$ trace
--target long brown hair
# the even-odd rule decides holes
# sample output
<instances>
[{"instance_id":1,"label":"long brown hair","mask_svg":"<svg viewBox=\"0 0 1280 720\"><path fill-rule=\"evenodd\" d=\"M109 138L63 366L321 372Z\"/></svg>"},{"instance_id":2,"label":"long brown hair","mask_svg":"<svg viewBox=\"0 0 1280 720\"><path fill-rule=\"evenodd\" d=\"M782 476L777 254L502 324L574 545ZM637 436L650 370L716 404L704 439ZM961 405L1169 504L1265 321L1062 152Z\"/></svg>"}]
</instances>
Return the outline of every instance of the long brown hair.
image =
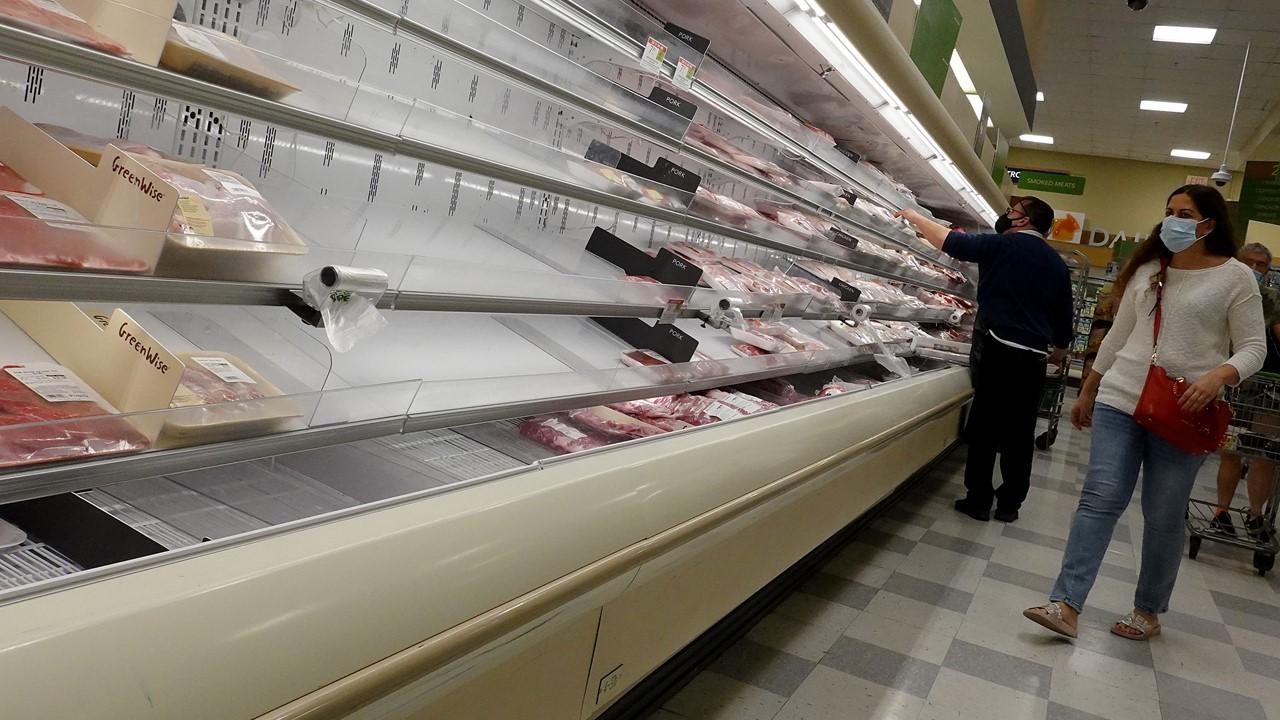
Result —
<instances>
[{"instance_id":1,"label":"long brown hair","mask_svg":"<svg viewBox=\"0 0 1280 720\"><path fill-rule=\"evenodd\" d=\"M1219 191L1209 186L1197 185L1185 185L1172 192L1166 202L1178 195L1185 194L1191 199L1192 203L1204 219L1214 219L1214 228L1205 239L1205 249L1210 255L1235 258L1238 248L1225 200ZM1149 262L1156 260L1170 261L1173 255L1165 246L1160 237L1161 226L1158 222L1147 238L1138 247L1117 277L1113 294L1118 302L1139 268Z\"/></svg>"}]
</instances>

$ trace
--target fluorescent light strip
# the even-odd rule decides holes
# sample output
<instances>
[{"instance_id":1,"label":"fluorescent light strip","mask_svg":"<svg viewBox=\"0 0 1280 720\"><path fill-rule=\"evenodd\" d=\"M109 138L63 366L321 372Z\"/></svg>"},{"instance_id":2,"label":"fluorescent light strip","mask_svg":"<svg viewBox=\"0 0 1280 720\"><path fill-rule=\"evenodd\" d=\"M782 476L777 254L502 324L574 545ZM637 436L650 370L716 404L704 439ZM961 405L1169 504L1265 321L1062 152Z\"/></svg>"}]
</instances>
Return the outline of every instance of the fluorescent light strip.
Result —
<instances>
[{"instance_id":1,"label":"fluorescent light strip","mask_svg":"<svg viewBox=\"0 0 1280 720\"><path fill-rule=\"evenodd\" d=\"M1050 145L1054 144L1054 138L1050 136L1031 134L1024 134L1019 137L1021 141L1033 143Z\"/></svg>"},{"instance_id":2,"label":"fluorescent light strip","mask_svg":"<svg viewBox=\"0 0 1280 720\"><path fill-rule=\"evenodd\" d=\"M976 118L981 119L983 113L984 105L982 98L978 95L974 94L968 94L967 97L973 109Z\"/></svg>"},{"instance_id":3,"label":"fluorescent light strip","mask_svg":"<svg viewBox=\"0 0 1280 720\"><path fill-rule=\"evenodd\" d=\"M1205 160L1211 157L1211 152L1182 149L1173 149L1170 154L1170 156L1188 159L1199 160Z\"/></svg>"},{"instance_id":4,"label":"fluorescent light strip","mask_svg":"<svg viewBox=\"0 0 1280 720\"><path fill-rule=\"evenodd\" d=\"M978 92L972 78L962 60L957 52L953 50L950 60L950 68L955 75L962 91L969 95Z\"/></svg>"},{"instance_id":5,"label":"fluorescent light strip","mask_svg":"<svg viewBox=\"0 0 1280 720\"><path fill-rule=\"evenodd\" d=\"M1211 44L1215 39L1217 30L1212 28L1185 26L1178 26L1156 25L1153 31L1153 41L1192 44Z\"/></svg>"},{"instance_id":6,"label":"fluorescent light strip","mask_svg":"<svg viewBox=\"0 0 1280 720\"><path fill-rule=\"evenodd\" d=\"M794 9L783 12L784 16L864 97L903 138L957 191L983 220L992 224L998 216L991 206L963 176L941 148L849 40L827 16L816 0L805 0L803 5L793 0L770 0L776 7L789 1Z\"/></svg>"},{"instance_id":7,"label":"fluorescent light strip","mask_svg":"<svg viewBox=\"0 0 1280 720\"><path fill-rule=\"evenodd\" d=\"M1185 113L1188 107L1187 103L1174 102L1151 100L1142 100L1140 103L1140 109L1146 111L1168 112L1175 113Z\"/></svg>"},{"instance_id":8,"label":"fluorescent light strip","mask_svg":"<svg viewBox=\"0 0 1280 720\"><path fill-rule=\"evenodd\" d=\"M1041 91L1037 91L1036 98L1037 102L1045 102L1045 94Z\"/></svg>"}]
</instances>

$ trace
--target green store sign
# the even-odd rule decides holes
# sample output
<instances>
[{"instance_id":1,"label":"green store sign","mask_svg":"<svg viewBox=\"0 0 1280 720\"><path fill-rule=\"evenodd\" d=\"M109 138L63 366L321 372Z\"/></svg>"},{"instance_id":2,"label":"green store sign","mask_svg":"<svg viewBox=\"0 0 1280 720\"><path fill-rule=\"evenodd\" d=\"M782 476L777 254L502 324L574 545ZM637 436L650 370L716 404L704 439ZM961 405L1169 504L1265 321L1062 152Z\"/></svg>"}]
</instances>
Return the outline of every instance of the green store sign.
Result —
<instances>
[{"instance_id":1,"label":"green store sign","mask_svg":"<svg viewBox=\"0 0 1280 720\"><path fill-rule=\"evenodd\" d=\"M1028 171L1022 171L1017 180L1017 185L1020 192L1046 192L1078 196L1083 195L1086 183L1086 178L1082 176L1062 175Z\"/></svg>"}]
</instances>

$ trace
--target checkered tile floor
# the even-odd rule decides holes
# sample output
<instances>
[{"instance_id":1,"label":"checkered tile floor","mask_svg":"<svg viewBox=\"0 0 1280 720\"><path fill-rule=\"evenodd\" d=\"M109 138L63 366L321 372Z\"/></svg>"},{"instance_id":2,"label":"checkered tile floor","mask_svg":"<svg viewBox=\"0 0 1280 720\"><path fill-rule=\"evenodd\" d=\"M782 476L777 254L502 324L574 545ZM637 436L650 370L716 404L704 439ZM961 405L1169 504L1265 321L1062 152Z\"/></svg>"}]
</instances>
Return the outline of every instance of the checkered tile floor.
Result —
<instances>
[{"instance_id":1,"label":"checkered tile floor","mask_svg":"<svg viewBox=\"0 0 1280 720\"><path fill-rule=\"evenodd\" d=\"M962 493L963 449L950 458L913 494L902 501L664 706L649 720L845 720L858 718L1030 720L1280 720L1280 580L1254 575L1247 552L1206 542L1197 561L1185 560L1163 635L1146 644L1112 637L1107 626L1131 607L1142 525L1136 501L1122 519L1074 643L1051 636L1020 617L1023 608L1044 602L1059 566L1088 456L1089 437L1064 426L1053 450L1037 454L1033 491L1017 524L979 523L955 513L949 505ZM1202 472L1197 496L1212 499L1216 464L1210 461Z\"/></svg>"}]
</instances>

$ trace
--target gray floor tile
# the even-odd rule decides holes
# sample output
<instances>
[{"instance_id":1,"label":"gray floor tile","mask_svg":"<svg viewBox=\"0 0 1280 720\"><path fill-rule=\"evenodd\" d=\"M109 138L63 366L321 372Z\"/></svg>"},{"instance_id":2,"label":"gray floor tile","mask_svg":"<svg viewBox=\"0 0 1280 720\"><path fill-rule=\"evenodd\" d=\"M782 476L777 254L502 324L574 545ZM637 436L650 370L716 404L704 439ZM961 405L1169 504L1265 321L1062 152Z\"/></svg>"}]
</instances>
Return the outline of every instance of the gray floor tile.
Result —
<instances>
[{"instance_id":1,"label":"gray floor tile","mask_svg":"<svg viewBox=\"0 0 1280 720\"><path fill-rule=\"evenodd\" d=\"M1157 683L1162 710L1168 707L1180 708L1183 714L1172 716L1180 718L1220 718L1224 720L1266 720L1266 714L1258 700L1210 686L1163 673L1157 673Z\"/></svg>"},{"instance_id":2,"label":"gray floor tile","mask_svg":"<svg viewBox=\"0 0 1280 720\"><path fill-rule=\"evenodd\" d=\"M1252 673L1275 680L1280 681L1280 658L1277 658L1237 647L1237 652L1246 670Z\"/></svg>"},{"instance_id":3,"label":"gray floor tile","mask_svg":"<svg viewBox=\"0 0 1280 720\"><path fill-rule=\"evenodd\" d=\"M818 572L800 588L801 591L833 602L860 610L864 610L878 592L878 588L867 585L835 575L823 572Z\"/></svg>"},{"instance_id":4,"label":"gray floor tile","mask_svg":"<svg viewBox=\"0 0 1280 720\"><path fill-rule=\"evenodd\" d=\"M908 539L874 528L869 527L858 531L854 540L873 547L885 549L905 555L909 554L917 543Z\"/></svg>"},{"instance_id":5,"label":"gray floor tile","mask_svg":"<svg viewBox=\"0 0 1280 720\"><path fill-rule=\"evenodd\" d=\"M1138 577L1137 573L1131 569L1104 562L1099 569L1099 575L1119 580L1133 584L1137 583Z\"/></svg>"},{"instance_id":6,"label":"gray floor tile","mask_svg":"<svg viewBox=\"0 0 1280 720\"><path fill-rule=\"evenodd\" d=\"M1148 642L1136 642L1110 634L1110 626L1117 618L1095 611L1081 616L1079 636L1074 642L1075 646L1146 668L1154 668L1154 661Z\"/></svg>"},{"instance_id":7,"label":"gray floor tile","mask_svg":"<svg viewBox=\"0 0 1280 720\"><path fill-rule=\"evenodd\" d=\"M768 691L788 698L800 685L812 669L815 663L744 638L730 648L707 668L712 671L739 681Z\"/></svg>"},{"instance_id":8,"label":"gray floor tile","mask_svg":"<svg viewBox=\"0 0 1280 720\"><path fill-rule=\"evenodd\" d=\"M1161 621L1170 628L1227 644L1233 644L1233 641L1225 624L1178 611L1170 611L1161 616Z\"/></svg>"},{"instance_id":9,"label":"gray floor tile","mask_svg":"<svg viewBox=\"0 0 1280 720\"><path fill-rule=\"evenodd\" d=\"M831 648L820 663L826 667L922 698L927 698L939 671L939 666L868 643L845 635Z\"/></svg>"},{"instance_id":10,"label":"gray floor tile","mask_svg":"<svg viewBox=\"0 0 1280 720\"><path fill-rule=\"evenodd\" d=\"M1214 590L1210 592L1221 609L1230 609L1248 613L1274 621L1280 622L1280 606L1268 604L1231 594Z\"/></svg>"},{"instance_id":11,"label":"gray floor tile","mask_svg":"<svg viewBox=\"0 0 1280 720\"><path fill-rule=\"evenodd\" d=\"M1053 578L989 561L985 570L985 577L1013 585L1026 588L1043 594L1047 596L1051 590L1055 581Z\"/></svg>"},{"instance_id":12,"label":"gray floor tile","mask_svg":"<svg viewBox=\"0 0 1280 720\"><path fill-rule=\"evenodd\" d=\"M1224 621L1229 625L1278 638L1280 638L1280 622L1275 621L1255 614L1225 607L1220 604L1219 608Z\"/></svg>"},{"instance_id":13,"label":"gray floor tile","mask_svg":"<svg viewBox=\"0 0 1280 720\"><path fill-rule=\"evenodd\" d=\"M956 671L1016 690L1048 699L1053 668L957 639L951 645L943 666Z\"/></svg>"},{"instance_id":14,"label":"gray floor tile","mask_svg":"<svg viewBox=\"0 0 1280 720\"><path fill-rule=\"evenodd\" d=\"M1031 543L1061 551L1066 548L1067 540L1010 525L1006 525L1002 532L1003 536Z\"/></svg>"},{"instance_id":15,"label":"gray floor tile","mask_svg":"<svg viewBox=\"0 0 1280 720\"><path fill-rule=\"evenodd\" d=\"M1131 529L1126 523L1118 523L1115 528L1113 534L1113 540L1119 541L1131 545L1133 544Z\"/></svg>"},{"instance_id":16,"label":"gray floor tile","mask_svg":"<svg viewBox=\"0 0 1280 720\"><path fill-rule=\"evenodd\" d=\"M1050 702L1048 705L1048 710L1046 720L1107 720L1109 719L1073 708L1058 703Z\"/></svg>"},{"instance_id":17,"label":"gray floor tile","mask_svg":"<svg viewBox=\"0 0 1280 720\"><path fill-rule=\"evenodd\" d=\"M938 519L937 516L921 511L914 511L896 506L885 511L883 517L903 523L910 524L928 529Z\"/></svg>"},{"instance_id":18,"label":"gray floor tile","mask_svg":"<svg viewBox=\"0 0 1280 720\"><path fill-rule=\"evenodd\" d=\"M967 613L973 599L973 594L968 592L930 581L921 579L902 573L894 573L883 586L884 590L959 613Z\"/></svg>"},{"instance_id":19,"label":"gray floor tile","mask_svg":"<svg viewBox=\"0 0 1280 720\"><path fill-rule=\"evenodd\" d=\"M984 560L989 560L994 552L994 547L930 530L922 537L921 542L962 554L966 554Z\"/></svg>"}]
</instances>

